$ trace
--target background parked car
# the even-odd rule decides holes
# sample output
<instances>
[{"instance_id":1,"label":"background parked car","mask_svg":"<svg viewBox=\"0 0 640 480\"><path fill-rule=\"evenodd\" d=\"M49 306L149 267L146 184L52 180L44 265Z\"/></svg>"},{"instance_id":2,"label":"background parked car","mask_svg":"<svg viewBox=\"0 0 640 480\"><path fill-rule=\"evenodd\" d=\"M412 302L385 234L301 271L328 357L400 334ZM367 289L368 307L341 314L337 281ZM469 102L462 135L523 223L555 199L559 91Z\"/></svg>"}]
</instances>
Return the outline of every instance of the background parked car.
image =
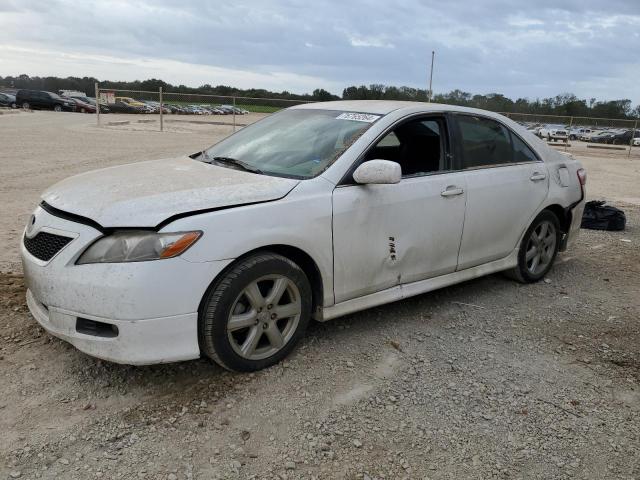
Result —
<instances>
[{"instance_id":1,"label":"background parked car","mask_svg":"<svg viewBox=\"0 0 640 480\"><path fill-rule=\"evenodd\" d=\"M567 141L568 136L568 132L565 128L561 126L551 125L546 125L538 130L538 136L548 141L552 141L556 140L561 141Z\"/></svg>"},{"instance_id":2,"label":"background parked car","mask_svg":"<svg viewBox=\"0 0 640 480\"><path fill-rule=\"evenodd\" d=\"M569 130L569 139L572 140L580 139L583 136L592 133L594 130L590 128L586 128L582 127L576 128L574 127Z\"/></svg>"},{"instance_id":3,"label":"background parked car","mask_svg":"<svg viewBox=\"0 0 640 480\"><path fill-rule=\"evenodd\" d=\"M71 102L75 103L76 111L82 113L95 113L96 109L95 105L84 101L78 98L62 96L60 97Z\"/></svg>"},{"instance_id":4,"label":"background parked car","mask_svg":"<svg viewBox=\"0 0 640 480\"><path fill-rule=\"evenodd\" d=\"M121 102L133 107L138 107L136 108L144 109L146 108L146 104L140 101L134 99L130 97L115 97L116 103Z\"/></svg>"},{"instance_id":5,"label":"background parked car","mask_svg":"<svg viewBox=\"0 0 640 480\"><path fill-rule=\"evenodd\" d=\"M601 134L604 130L597 129L592 129L590 132L586 132L580 135L579 138L580 140L589 142L594 136Z\"/></svg>"},{"instance_id":6,"label":"background parked car","mask_svg":"<svg viewBox=\"0 0 640 480\"><path fill-rule=\"evenodd\" d=\"M611 142L616 134L616 132L608 131L602 131L597 134L593 136L590 137L589 141L592 143L601 143L606 144Z\"/></svg>"},{"instance_id":7,"label":"background parked car","mask_svg":"<svg viewBox=\"0 0 640 480\"><path fill-rule=\"evenodd\" d=\"M14 108L16 108L16 97L13 95L7 93L1 92L0 93L0 106Z\"/></svg>"},{"instance_id":8,"label":"background parked car","mask_svg":"<svg viewBox=\"0 0 640 480\"><path fill-rule=\"evenodd\" d=\"M96 99L93 97L86 96L80 92L74 92L73 94L63 95L73 99L78 100L85 103L91 105L93 108L93 110L95 113ZM110 109L105 102L100 102L100 113L109 113Z\"/></svg>"},{"instance_id":9,"label":"background parked car","mask_svg":"<svg viewBox=\"0 0 640 480\"><path fill-rule=\"evenodd\" d=\"M137 107L121 101L117 101L112 104L108 104L108 107L112 113L129 113L133 114L146 113L146 111L141 107ZM102 112L102 105L101 110Z\"/></svg>"},{"instance_id":10,"label":"background parked car","mask_svg":"<svg viewBox=\"0 0 640 480\"><path fill-rule=\"evenodd\" d=\"M614 135L611 140L611 143L615 145L629 145L633 135L633 138L640 138L640 130L626 130Z\"/></svg>"},{"instance_id":11,"label":"background parked car","mask_svg":"<svg viewBox=\"0 0 640 480\"><path fill-rule=\"evenodd\" d=\"M16 104L25 109L44 109L58 111L67 111L74 112L76 107L75 102L63 98L53 92L21 89L16 93Z\"/></svg>"}]
</instances>

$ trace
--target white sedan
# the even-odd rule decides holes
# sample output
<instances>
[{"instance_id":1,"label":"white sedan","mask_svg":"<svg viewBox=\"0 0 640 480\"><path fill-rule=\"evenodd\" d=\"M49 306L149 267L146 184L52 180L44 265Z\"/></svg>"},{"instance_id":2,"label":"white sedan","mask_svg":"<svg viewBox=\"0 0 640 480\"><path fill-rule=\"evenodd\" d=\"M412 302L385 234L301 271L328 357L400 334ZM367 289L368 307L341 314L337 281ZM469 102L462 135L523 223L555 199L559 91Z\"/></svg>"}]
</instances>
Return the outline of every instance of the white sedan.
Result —
<instances>
[{"instance_id":1,"label":"white sedan","mask_svg":"<svg viewBox=\"0 0 640 480\"><path fill-rule=\"evenodd\" d=\"M113 167L68 178L47 190L25 229L21 249L30 312L46 330L88 354L119 363L148 364L209 357L228 369L251 372L274 364L292 351L311 318L322 321L503 270L521 282L538 282L550 269L558 252L570 245L579 230L585 195L586 174L577 160L555 151L515 122L495 113L446 105L388 101L339 101L296 106L264 118L203 151L189 156Z\"/></svg>"}]
</instances>

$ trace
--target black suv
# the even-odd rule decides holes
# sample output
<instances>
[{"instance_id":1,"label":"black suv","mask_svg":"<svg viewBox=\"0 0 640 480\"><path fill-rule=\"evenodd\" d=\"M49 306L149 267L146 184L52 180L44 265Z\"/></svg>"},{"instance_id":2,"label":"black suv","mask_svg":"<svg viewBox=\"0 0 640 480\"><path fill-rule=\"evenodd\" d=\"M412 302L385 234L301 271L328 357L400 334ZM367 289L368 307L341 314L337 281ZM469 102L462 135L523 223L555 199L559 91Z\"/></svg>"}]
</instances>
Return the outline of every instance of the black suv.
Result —
<instances>
[{"instance_id":1,"label":"black suv","mask_svg":"<svg viewBox=\"0 0 640 480\"><path fill-rule=\"evenodd\" d=\"M75 111L75 102L67 100L54 93L46 91L28 90L19 90L16 94L16 102L17 106L27 109L45 109L57 111Z\"/></svg>"}]
</instances>

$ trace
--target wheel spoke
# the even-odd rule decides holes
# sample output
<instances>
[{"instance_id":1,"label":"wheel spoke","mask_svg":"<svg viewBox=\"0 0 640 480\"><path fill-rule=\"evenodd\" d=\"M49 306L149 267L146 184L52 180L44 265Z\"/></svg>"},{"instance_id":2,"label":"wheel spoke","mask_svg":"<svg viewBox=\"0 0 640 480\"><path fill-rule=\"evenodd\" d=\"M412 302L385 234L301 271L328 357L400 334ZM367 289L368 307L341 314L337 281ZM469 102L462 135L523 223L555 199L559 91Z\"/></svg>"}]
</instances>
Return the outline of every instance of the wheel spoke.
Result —
<instances>
[{"instance_id":1,"label":"wheel spoke","mask_svg":"<svg viewBox=\"0 0 640 480\"><path fill-rule=\"evenodd\" d=\"M548 229L548 225L545 221L541 226L539 236L538 234L538 239L541 241L543 241L547 235Z\"/></svg>"},{"instance_id":2,"label":"wheel spoke","mask_svg":"<svg viewBox=\"0 0 640 480\"><path fill-rule=\"evenodd\" d=\"M286 290L289 281L285 278L280 277L274 280L273 285L269 293L266 298L266 303L269 304L277 305Z\"/></svg>"},{"instance_id":3,"label":"wheel spoke","mask_svg":"<svg viewBox=\"0 0 640 480\"><path fill-rule=\"evenodd\" d=\"M278 348L278 349L282 347L284 343L284 339L280 331L275 323L272 323L269 328L265 330L265 334L266 334L269 341L273 348Z\"/></svg>"},{"instance_id":4,"label":"wheel spoke","mask_svg":"<svg viewBox=\"0 0 640 480\"><path fill-rule=\"evenodd\" d=\"M265 304L265 300L260 291L258 287L257 282L252 282L244 289L244 294L254 309L257 309Z\"/></svg>"},{"instance_id":5,"label":"wheel spoke","mask_svg":"<svg viewBox=\"0 0 640 480\"><path fill-rule=\"evenodd\" d=\"M526 261L529 262L538 252L538 248L534 246L527 251L525 257Z\"/></svg>"},{"instance_id":6,"label":"wheel spoke","mask_svg":"<svg viewBox=\"0 0 640 480\"><path fill-rule=\"evenodd\" d=\"M301 308L299 300L285 305L279 305L274 308L274 313L280 318L287 318L291 317L300 313Z\"/></svg>"},{"instance_id":7,"label":"wheel spoke","mask_svg":"<svg viewBox=\"0 0 640 480\"><path fill-rule=\"evenodd\" d=\"M534 274L539 264L541 256L539 252L532 260L530 271Z\"/></svg>"},{"instance_id":8,"label":"wheel spoke","mask_svg":"<svg viewBox=\"0 0 640 480\"><path fill-rule=\"evenodd\" d=\"M255 351L259 341L262 335L263 331L259 326L253 326L249 332L244 342L241 347L241 350L244 356L247 357L251 356Z\"/></svg>"},{"instance_id":9,"label":"wheel spoke","mask_svg":"<svg viewBox=\"0 0 640 480\"><path fill-rule=\"evenodd\" d=\"M257 314L255 310L251 309L250 311L240 314L232 315L227 325L228 331L234 331L253 326L255 323L257 318Z\"/></svg>"}]
</instances>

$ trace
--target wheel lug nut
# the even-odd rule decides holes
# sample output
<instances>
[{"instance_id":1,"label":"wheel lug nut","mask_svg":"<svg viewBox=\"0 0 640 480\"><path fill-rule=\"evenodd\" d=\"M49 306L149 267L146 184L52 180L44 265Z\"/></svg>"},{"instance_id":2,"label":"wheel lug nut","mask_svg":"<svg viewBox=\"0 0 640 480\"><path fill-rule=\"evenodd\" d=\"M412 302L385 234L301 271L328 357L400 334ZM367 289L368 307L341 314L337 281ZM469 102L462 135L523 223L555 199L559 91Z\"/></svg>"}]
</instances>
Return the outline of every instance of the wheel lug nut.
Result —
<instances>
[{"instance_id":1,"label":"wheel lug nut","mask_svg":"<svg viewBox=\"0 0 640 480\"><path fill-rule=\"evenodd\" d=\"M277 317L278 316L274 313L271 314L271 319L276 319Z\"/></svg>"},{"instance_id":2,"label":"wheel lug nut","mask_svg":"<svg viewBox=\"0 0 640 480\"><path fill-rule=\"evenodd\" d=\"M268 327L268 323L265 322L263 325L263 329L267 329Z\"/></svg>"},{"instance_id":3,"label":"wheel lug nut","mask_svg":"<svg viewBox=\"0 0 640 480\"><path fill-rule=\"evenodd\" d=\"M273 306L274 305L271 304L267 305L267 309L269 309L269 310L273 308Z\"/></svg>"}]
</instances>

